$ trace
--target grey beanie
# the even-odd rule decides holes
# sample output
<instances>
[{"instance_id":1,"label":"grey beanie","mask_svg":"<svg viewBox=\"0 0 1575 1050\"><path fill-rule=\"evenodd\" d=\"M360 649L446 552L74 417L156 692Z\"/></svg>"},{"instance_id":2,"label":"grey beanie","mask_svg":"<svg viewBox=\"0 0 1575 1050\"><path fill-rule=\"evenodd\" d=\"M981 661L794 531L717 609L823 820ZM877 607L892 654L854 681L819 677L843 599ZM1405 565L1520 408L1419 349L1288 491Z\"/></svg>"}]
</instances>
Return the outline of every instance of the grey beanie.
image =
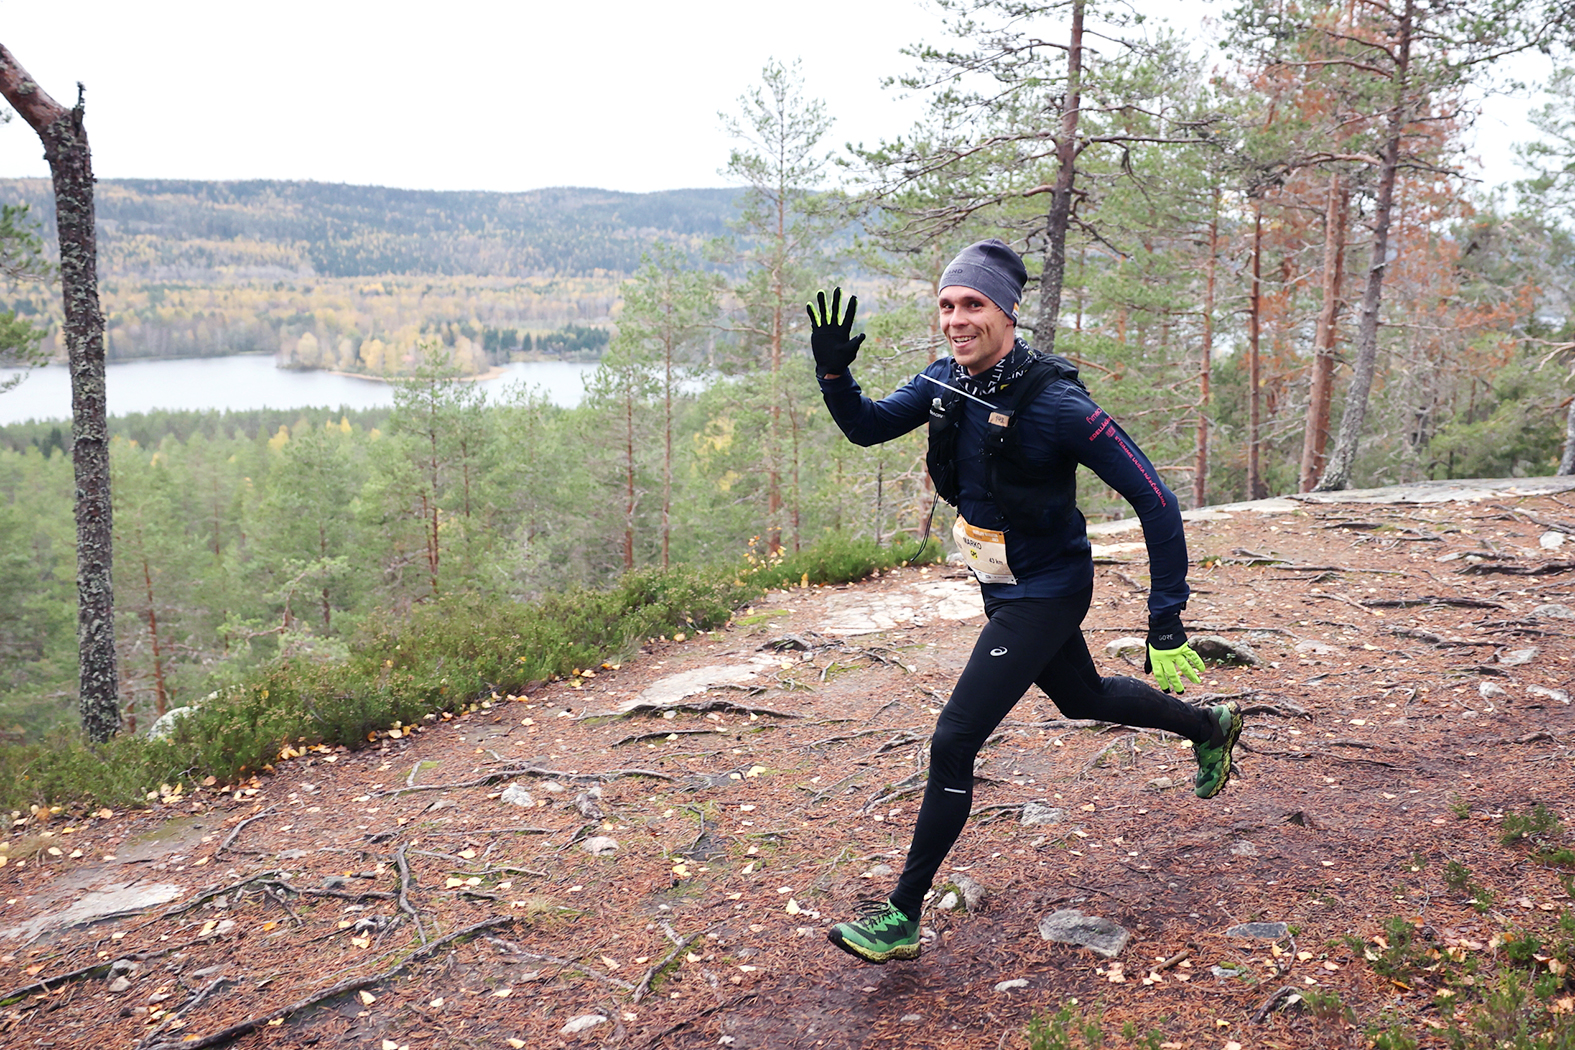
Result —
<instances>
[{"instance_id":1,"label":"grey beanie","mask_svg":"<svg viewBox=\"0 0 1575 1050\"><path fill-rule=\"evenodd\" d=\"M1013 323L1017 322L1017 310L1027 277L1026 269L1017 253L1001 239L992 238L977 242L962 250L943 272L938 287L960 286L971 288L983 293L1003 311Z\"/></svg>"}]
</instances>

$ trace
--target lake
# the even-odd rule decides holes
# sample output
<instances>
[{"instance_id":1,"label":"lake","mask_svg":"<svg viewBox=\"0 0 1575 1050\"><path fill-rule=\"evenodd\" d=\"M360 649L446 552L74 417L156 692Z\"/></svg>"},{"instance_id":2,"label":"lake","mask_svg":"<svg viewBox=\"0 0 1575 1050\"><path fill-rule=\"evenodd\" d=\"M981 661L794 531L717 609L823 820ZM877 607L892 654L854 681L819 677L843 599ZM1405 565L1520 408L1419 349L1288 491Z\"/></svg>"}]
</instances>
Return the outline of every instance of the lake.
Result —
<instances>
[{"instance_id":1,"label":"lake","mask_svg":"<svg viewBox=\"0 0 1575 1050\"><path fill-rule=\"evenodd\" d=\"M394 388L386 382L314 371L290 371L276 368L272 354L253 354L222 357L113 363L106 365L109 415L164 410L288 409L312 406L361 409L392 405ZM71 413L70 376L65 365L52 365L33 370L17 388L0 395L0 425L35 420L69 420ZM553 403L571 408L583 398L583 377L595 369L595 364L556 362L520 362L502 366L503 376L479 382L495 398L507 387L521 383L542 389ZM0 378L16 373L14 369L0 369Z\"/></svg>"}]
</instances>

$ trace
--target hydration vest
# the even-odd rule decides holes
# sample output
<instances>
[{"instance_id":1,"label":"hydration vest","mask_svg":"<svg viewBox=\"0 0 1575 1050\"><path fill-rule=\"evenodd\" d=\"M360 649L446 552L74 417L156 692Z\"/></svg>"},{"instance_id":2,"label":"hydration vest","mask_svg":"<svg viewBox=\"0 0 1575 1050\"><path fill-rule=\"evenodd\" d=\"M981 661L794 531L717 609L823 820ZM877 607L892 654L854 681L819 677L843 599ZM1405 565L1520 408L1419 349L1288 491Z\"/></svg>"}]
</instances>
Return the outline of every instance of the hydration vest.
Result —
<instances>
[{"instance_id":1,"label":"hydration vest","mask_svg":"<svg viewBox=\"0 0 1575 1050\"><path fill-rule=\"evenodd\" d=\"M1030 404L1052 383L1063 378L1083 387L1076 366L1062 356L1034 353L1033 361L1022 376L1001 388L1006 403L989 411L982 452L987 493L1012 529L1027 535L1056 535L1076 512L1075 464L1032 464L1022 451L1017 409ZM926 465L938 496L955 507L960 499L961 483L957 460L957 439L965 398L954 390L944 390L931 404Z\"/></svg>"}]
</instances>

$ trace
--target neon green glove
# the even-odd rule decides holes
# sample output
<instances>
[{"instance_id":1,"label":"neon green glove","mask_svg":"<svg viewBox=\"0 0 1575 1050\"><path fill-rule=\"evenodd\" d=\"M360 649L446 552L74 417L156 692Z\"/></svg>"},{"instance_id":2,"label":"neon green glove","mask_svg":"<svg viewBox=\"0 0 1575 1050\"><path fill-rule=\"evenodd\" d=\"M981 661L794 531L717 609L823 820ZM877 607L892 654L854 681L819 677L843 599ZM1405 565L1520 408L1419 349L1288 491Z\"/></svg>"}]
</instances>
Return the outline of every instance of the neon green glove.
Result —
<instances>
[{"instance_id":1,"label":"neon green glove","mask_svg":"<svg viewBox=\"0 0 1575 1050\"><path fill-rule=\"evenodd\" d=\"M1165 692L1185 693L1184 676L1194 683L1201 683L1200 675L1205 669L1205 664L1195 651L1184 642L1179 648L1160 650L1150 645L1144 668L1154 674L1158 686Z\"/></svg>"},{"instance_id":2,"label":"neon green glove","mask_svg":"<svg viewBox=\"0 0 1575 1050\"><path fill-rule=\"evenodd\" d=\"M1183 677L1199 684L1205 665L1200 656L1187 644L1185 632L1178 613L1171 613L1160 617L1151 618L1147 642L1147 652L1144 671L1154 674L1158 686L1166 692L1185 693Z\"/></svg>"}]
</instances>

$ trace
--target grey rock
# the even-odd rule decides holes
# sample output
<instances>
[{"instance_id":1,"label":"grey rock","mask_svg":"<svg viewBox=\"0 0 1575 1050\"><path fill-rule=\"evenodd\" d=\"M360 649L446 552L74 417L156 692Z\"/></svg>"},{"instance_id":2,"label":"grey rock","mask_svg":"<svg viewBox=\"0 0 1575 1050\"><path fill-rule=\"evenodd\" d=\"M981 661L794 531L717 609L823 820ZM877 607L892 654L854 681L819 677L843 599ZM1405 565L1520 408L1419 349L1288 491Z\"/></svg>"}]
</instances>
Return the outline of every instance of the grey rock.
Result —
<instances>
[{"instance_id":1,"label":"grey rock","mask_svg":"<svg viewBox=\"0 0 1575 1050\"><path fill-rule=\"evenodd\" d=\"M119 882L98 886L84 892L69 906L47 909L18 925L0 930L0 940L35 939L42 933L100 921L108 918L135 913L151 907L167 904L188 892L185 888L171 884L138 882L138 876L127 882Z\"/></svg>"},{"instance_id":2,"label":"grey rock","mask_svg":"<svg viewBox=\"0 0 1575 1050\"><path fill-rule=\"evenodd\" d=\"M1167 776L1161 776L1152 779L1145 784L1145 787L1151 790L1158 791L1166 790L1176 786L1176 781Z\"/></svg>"},{"instance_id":3,"label":"grey rock","mask_svg":"<svg viewBox=\"0 0 1575 1050\"><path fill-rule=\"evenodd\" d=\"M1232 978L1240 976L1247 972L1245 968L1231 967L1216 965L1210 967L1211 974L1218 978Z\"/></svg>"},{"instance_id":4,"label":"grey rock","mask_svg":"<svg viewBox=\"0 0 1575 1050\"><path fill-rule=\"evenodd\" d=\"M1241 839L1232 843L1229 850L1232 855L1246 857L1257 857L1259 852L1254 844L1250 840Z\"/></svg>"},{"instance_id":5,"label":"grey rock","mask_svg":"<svg viewBox=\"0 0 1575 1050\"><path fill-rule=\"evenodd\" d=\"M1294 651L1298 653L1316 655L1328 655L1335 651L1333 647L1325 643L1314 640L1303 640L1295 643Z\"/></svg>"},{"instance_id":6,"label":"grey rock","mask_svg":"<svg viewBox=\"0 0 1575 1050\"><path fill-rule=\"evenodd\" d=\"M1066 812L1063 808L1053 807L1041 802L1029 801L1024 804L1021 820L1022 825L1048 825L1060 823L1066 818Z\"/></svg>"},{"instance_id":7,"label":"grey rock","mask_svg":"<svg viewBox=\"0 0 1575 1050\"><path fill-rule=\"evenodd\" d=\"M1029 983L1026 979L1014 979L1001 981L994 986L996 992L1001 993L1016 989L1027 988Z\"/></svg>"},{"instance_id":8,"label":"grey rock","mask_svg":"<svg viewBox=\"0 0 1575 1050\"><path fill-rule=\"evenodd\" d=\"M584 1033L608 1021L606 1016L598 1014L587 1014L577 1016L569 1020L559 1031L560 1035L574 1036Z\"/></svg>"},{"instance_id":9,"label":"grey rock","mask_svg":"<svg viewBox=\"0 0 1575 1050\"><path fill-rule=\"evenodd\" d=\"M122 958L113 961L110 966L110 974L122 974L133 975L140 970L140 964L134 960Z\"/></svg>"},{"instance_id":10,"label":"grey rock","mask_svg":"<svg viewBox=\"0 0 1575 1050\"><path fill-rule=\"evenodd\" d=\"M916 1013L904 1014L899 1020L903 1023L917 1023L922 1020L922 1015Z\"/></svg>"},{"instance_id":11,"label":"grey rock","mask_svg":"<svg viewBox=\"0 0 1575 1050\"><path fill-rule=\"evenodd\" d=\"M436 800L426 807L427 812L437 811L448 808L457 808L458 804L455 800L445 798Z\"/></svg>"},{"instance_id":12,"label":"grey rock","mask_svg":"<svg viewBox=\"0 0 1575 1050\"><path fill-rule=\"evenodd\" d=\"M955 910L959 905L961 901L957 893L948 890L940 900L936 906L938 910L947 911Z\"/></svg>"},{"instance_id":13,"label":"grey rock","mask_svg":"<svg viewBox=\"0 0 1575 1050\"><path fill-rule=\"evenodd\" d=\"M1569 694L1563 690L1534 685L1528 686L1526 690L1528 694L1553 700L1559 703L1567 705L1571 702Z\"/></svg>"},{"instance_id":14,"label":"grey rock","mask_svg":"<svg viewBox=\"0 0 1575 1050\"><path fill-rule=\"evenodd\" d=\"M962 899L963 906L970 912L976 911L988 896L988 891L984 886L966 874L957 874L950 882Z\"/></svg>"},{"instance_id":15,"label":"grey rock","mask_svg":"<svg viewBox=\"0 0 1575 1050\"><path fill-rule=\"evenodd\" d=\"M1551 603L1538 606L1531 610L1530 616L1540 618L1575 619L1575 610L1565 604Z\"/></svg>"},{"instance_id":16,"label":"grey rock","mask_svg":"<svg viewBox=\"0 0 1575 1050\"><path fill-rule=\"evenodd\" d=\"M610 855L618 850L619 846L616 840L607 836L594 836L581 843L582 849L596 856Z\"/></svg>"},{"instance_id":17,"label":"grey rock","mask_svg":"<svg viewBox=\"0 0 1575 1050\"><path fill-rule=\"evenodd\" d=\"M1491 699L1508 695L1508 691L1494 683L1486 681L1481 681L1478 686L1478 691L1480 696L1485 699Z\"/></svg>"},{"instance_id":18,"label":"grey rock","mask_svg":"<svg viewBox=\"0 0 1575 1050\"><path fill-rule=\"evenodd\" d=\"M893 874L893 870L889 865L883 864L877 864L870 869L868 873L872 878L880 878L887 877Z\"/></svg>"},{"instance_id":19,"label":"grey rock","mask_svg":"<svg viewBox=\"0 0 1575 1050\"><path fill-rule=\"evenodd\" d=\"M327 876L322 881L321 888L328 890L340 890L349 885L349 878L342 876Z\"/></svg>"},{"instance_id":20,"label":"grey rock","mask_svg":"<svg viewBox=\"0 0 1575 1050\"><path fill-rule=\"evenodd\" d=\"M1550 550L1556 549L1562 546L1565 542L1567 537L1563 533L1555 531L1546 531L1539 538L1539 547L1543 549Z\"/></svg>"},{"instance_id":21,"label":"grey rock","mask_svg":"<svg viewBox=\"0 0 1575 1050\"><path fill-rule=\"evenodd\" d=\"M126 991L130 988L132 983L129 978L122 976L118 976L111 981L108 985L107 990L112 993L122 993Z\"/></svg>"},{"instance_id":22,"label":"grey rock","mask_svg":"<svg viewBox=\"0 0 1575 1050\"><path fill-rule=\"evenodd\" d=\"M559 794L564 793L565 789L563 785L555 781L545 781L540 784L540 789L545 792L551 794Z\"/></svg>"},{"instance_id":23,"label":"grey rock","mask_svg":"<svg viewBox=\"0 0 1575 1050\"><path fill-rule=\"evenodd\" d=\"M1521 666L1531 662L1539 655L1540 651L1536 646L1522 649L1512 650L1501 655L1498 662L1501 666Z\"/></svg>"},{"instance_id":24,"label":"grey rock","mask_svg":"<svg viewBox=\"0 0 1575 1050\"><path fill-rule=\"evenodd\" d=\"M199 705L194 704L171 709L152 723L147 734L147 739L153 741L165 739L172 735L176 722L196 712Z\"/></svg>"},{"instance_id":25,"label":"grey rock","mask_svg":"<svg viewBox=\"0 0 1575 1050\"><path fill-rule=\"evenodd\" d=\"M1226 931L1225 936L1238 939L1276 941L1289 936L1288 924L1282 922L1251 922L1233 926Z\"/></svg>"},{"instance_id":26,"label":"grey rock","mask_svg":"<svg viewBox=\"0 0 1575 1050\"><path fill-rule=\"evenodd\" d=\"M1038 927L1041 937L1048 941L1085 947L1106 958L1116 958L1130 941L1131 934L1113 921L1100 917L1087 915L1076 909L1060 909L1044 917Z\"/></svg>"},{"instance_id":27,"label":"grey rock","mask_svg":"<svg viewBox=\"0 0 1575 1050\"><path fill-rule=\"evenodd\" d=\"M1104 648L1105 655L1110 658L1119 658L1129 654L1140 655L1146 655L1146 639L1139 637L1129 636L1116 639L1107 643Z\"/></svg>"},{"instance_id":28,"label":"grey rock","mask_svg":"<svg viewBox=\"0 0 1575 1050\"><path fill-rule=\"evenodd\" d=\"M508 785L501 794L500 801L507 804L523 808L535 806L535 800L523 784L516 782Z\"/></svg>"},{"instance_id":29,"label":"grey rock","mask_svg":"<svg viewBox=\"0 0 1575 1050\"><path fill-rule=\"evenodd\" d=\"M1196 635L1188 639L1188 643L1193 650L1206 661L1218 663L1227 662L1250 666L1261 666L1264 662L1246 642L1232 641L1218 635Z\"/></svg>"},{"instance_id":30,"label":"grey rock","mask_svg":"<svg viewBox=\"0 0 1575 1050\"><path fill-rule=\"evenodd\" d=\"M594 786L577 795L572 803L584 819L598 821L604 819L605 815L599 804L602 794L601 786Z\"/></svg>"},{"instance_id":31,"label":"grey rock","mask_svg":"<svg viewBox=\"0 0 1575 1050\"><path fill-rule=\"evenodd\" d=\"M193 975L200 978L213 976L221 972L226 968L224 963L206 967L193 971Z\"/></svg>"},{"instance_id":32,"label":"grey rock","mask_svg":"<svg viewBox=\"0 0 1575 1050\"><path fill-rule=\"evenodd\" d=\"M276 859L285 861L301 859L307 855L307 851L302 849L287 849L276 854Z\"/></svg>"}]
</instances>

